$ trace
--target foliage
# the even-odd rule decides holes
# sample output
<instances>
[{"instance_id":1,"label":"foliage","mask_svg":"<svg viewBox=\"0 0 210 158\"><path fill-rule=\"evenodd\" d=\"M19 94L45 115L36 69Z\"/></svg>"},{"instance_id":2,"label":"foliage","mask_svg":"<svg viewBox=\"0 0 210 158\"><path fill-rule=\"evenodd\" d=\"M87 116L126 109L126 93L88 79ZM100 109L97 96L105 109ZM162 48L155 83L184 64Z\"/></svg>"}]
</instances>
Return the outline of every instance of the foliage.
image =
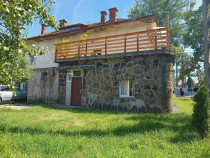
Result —
<instances>
[{"instance_id":1,"label":"foliage","mask_svg":"<svg viewBox=\"0 0 210 158\"><path fill-rule=\"evenodd\" d=\"M59 109L50 107L45 104L33 103L36 106L30 109L15 110L7 109L0 109L0 154L2 158L7 157L83 157L87 158L91 157L120 157L124 158L143 157L158 157L156 158L169 157L173 158L180 157L207 157L210 153L210 147L209 140L200 140L196 132L192 131L191 125L192 103L193 103L191 98L174 98L173 100L176 105L181 111L181 113L163 114L137 114L115 113L103 111L82 109Z\"/></svg>"},{"instance_id":2,"label":"foliage","mask_svg":"<svg viewBox=\"0 0 210 158\"><path fill-rule=\"evenodd\" d=\"M80 38L82 40L86 40L88 36L88 34L84 34L86 33L82 34L81 33Z\"/></svg>"},{"instance_id":3,"label":"foliage","mask_svg":"<svg viewBox=\"0 0 210 158\"><path fill-rule=\"evenodd\" d=\"M63 43L70 42L70 40L66 39L68 40L63 39L59 41L59 43Z\"/></svg>"},{"instance_id":4,"label":"foliage","mask_svg":"<svg viewBox=\"0 0 210 158\"><path fill-rule=\"evenodd\" d=\"M26 25L33 25L33 20L39 19L40 23L44 23L49 26L56 27L56 22L52 15L49 15L50 7L54 3L50 0L48 1L44 0L38 1L40 0L26 0L28 1L18 0L13 1L7 0L0 0L0 84L6 84L15 90L15 83L29 79L30 75L30 70L27 69L27 65L28 63L25 59L26 56L32 57L37 55L35 54L42 54L49 49L45 48L36 47L34 44L31 49L27 49L25 41Z\"/></svg>"},{"instance_id":5,"label":"foliage","mask_svg":"<svg viewBox=\"0 0 210 158\"><path fill-rule=\"evenodd\" d=\"M205 61L204 60L204 56L203 37L203 32L202 23L203 19L202 14L202 6L197 9L198 10L193 10L193 8L195 4L194 3L190 6L192 7L187 11L183 13L182 12L182 16L185 21L185 28L182 34L183 38L183 43L185 47L191 47L189 48L193 49L193 60L190 62L193 62L193 65L195 65L195 69L199 70L201 68L200 64L197 63Z\"/></svg>"},{"instance_id":6,"label":"foliage","mask_svg":"<svg viewBox=\"0 0 210 158\"><path fill-rule=\"evenodd\" d=\"M192 56L187 53L184 52L183 49L180 49L174 46L172 46L171 49L174 52L175 56L175 60L176 66L177 64L180 68L179 71L179 75L176 79L176 83L177 82L181 80L183 81L185 77L186 76L190 76L191 72L194 70L195 66L193 62L192 63L193 59Z\"/></svg>"},{"instance_id":7,"label":"foliage","mask_svg":"<svg viewBox=\"0 0 210 158\"><path fill-rule=\"evenodd\" d=\"M208 136L209 129L208 118L209 116L208 111L208 107L210 102L209 101L209 91L207 87L206 86L202 86L199 90L197 94L194 96L194 100L195 102L192 116L193 120L192 121L192 125L198 132L201 138L204 138Z\"/></svg>"},{"instance_id":8,"label":"foliage","mask_svg":"<svg viewBox=\"0 0 210 158\"><path fill-rule=\"evenodd\" d=\"M192 78L190 77L192 76L188 76L187 83L186 83L188 86L188 88L192 88L194 84L194 82Z\"/></svg>"},{"instance_id":9,"label":"foliage","mask_svg":"<svg viewBox=\"0 0 210 158\"><path fill-rule=\"evenodd\" d=\"M143 16L152 15L152 14L156 15L159 21L159 25L161 26L165 26L167 22L166 19L166 14L170 13L170 21L171 39L171 43L176 46L178 46L180 45L181 37L181 33L183 28L183 24L181 22L181 12L185 10L188 5L189 0L157 0L135 0L135 4L132 8L131 6L129 12L129 17L131 18L135 18Z\"/></svg>"}]
</instances>

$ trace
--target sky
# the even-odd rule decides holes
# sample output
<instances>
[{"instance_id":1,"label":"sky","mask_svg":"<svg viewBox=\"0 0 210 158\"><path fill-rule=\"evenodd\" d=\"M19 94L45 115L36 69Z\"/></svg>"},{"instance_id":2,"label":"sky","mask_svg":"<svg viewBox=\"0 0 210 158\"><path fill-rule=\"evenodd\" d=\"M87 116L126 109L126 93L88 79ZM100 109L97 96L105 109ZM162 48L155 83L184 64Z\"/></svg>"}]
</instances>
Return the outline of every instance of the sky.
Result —
<instances>
[{"instance_id":1,"label":"sky","mask_svg":"<svg viewBox=\"0 0 210 158\"><path fill-rule=\"evenodd\" d=\"M135 0L56 0L56 1L55 5L54 3L51 9L51 13L55 18L58 21L62 19L68 20L67 21L67 25L69 25L79 23L88 24L98 22L100 21L101 16L100 12L103 11L107 11L105 12L109 13L108 9L111 8L116 7L118 8L118 12L117 17L120 18L127 18L128 12L129 7L134 5ZM32 27L28 27L29 31L28 37L39 35L40 35L41 31L41 26L38 22L34 22L34 26ZM47 27L47 32L49 32L53 30ZM108 20L108 16L107 14L107 18Z\"/></svg>"},{"instance_id":2,"label":"sky","mask_svg":"<svg viewBox=\"0 0 210 158\"><path fill-rule=\"evenodd\" d=\"M108 9L111 8L116 7L118 8L118 12L117 17L120 18L127 18L128 16L129 7L133 6L135 4L135 0L56 0L56 3L52 5L51 11L50 13L54 16L57 21L63 19L67 20L67 25L69 25L79 23L88 24L98 22L100 21L101 16L100 12L103 11L107 11L107 13L109 13ZM40 35L41 31L41 26L38 21L34 21L34 23L33 27L27 27L28 29L28 37L30 37ZM202 0L197 0L197 4L196 7L200 6L202 2ZM50 28L47 28L47 32L49 32L54 31ZM107 18L108 20L108 16L107 14Z\"/></svg>"}]
</instances>

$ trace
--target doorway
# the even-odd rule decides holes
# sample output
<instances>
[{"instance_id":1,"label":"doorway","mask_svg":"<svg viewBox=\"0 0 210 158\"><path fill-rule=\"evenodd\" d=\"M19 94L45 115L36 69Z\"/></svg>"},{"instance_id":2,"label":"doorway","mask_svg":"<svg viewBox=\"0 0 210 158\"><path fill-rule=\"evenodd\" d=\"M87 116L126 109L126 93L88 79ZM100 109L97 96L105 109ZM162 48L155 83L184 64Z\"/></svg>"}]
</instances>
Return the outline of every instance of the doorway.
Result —
<instances>
[{"instance_id":1,"label":"doorway","mask_svg":"<svg viewBox=\"0 0 210 158\"><path fill-rule=\"evenodd\" d=\"M72 77L72 81L71 96L71 106L81 106L81 98L82 82L82 77Z\"/></svg>"}]
</instances>

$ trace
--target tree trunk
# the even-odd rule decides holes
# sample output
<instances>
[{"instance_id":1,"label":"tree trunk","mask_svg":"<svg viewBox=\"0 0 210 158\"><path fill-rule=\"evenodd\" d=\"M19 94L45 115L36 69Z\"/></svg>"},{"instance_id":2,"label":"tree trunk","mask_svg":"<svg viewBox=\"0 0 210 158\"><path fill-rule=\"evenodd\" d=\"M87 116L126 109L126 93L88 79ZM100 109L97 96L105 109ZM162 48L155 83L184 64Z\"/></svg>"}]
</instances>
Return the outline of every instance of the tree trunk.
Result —
<instances>
[{"instance_id":1,"label":"tree trunk","mask_svg":"<svg viewBox=\"0 0 210 158\"><path fill-rule=\"evenodd\" d=\"M210 61L209 52L209 47L210 41L208 39L208 32L210 21L208 18L208 6L209 0L203 0L203 22L204 38L204 65L205 79L205 83L206 85L209 89L210 91L210 66L209 59Z\"/></svg>"},{"instance_id":2,"label":"tree trunk","mask_svg":"<svg viewBox=\"0 0 210 158\"><path fill-rule=\"evenodd\" d=\"M176 87L178 87L178 80L177 82L178 76L178 66L176 62Z\"/></svg>"}]
</instances>

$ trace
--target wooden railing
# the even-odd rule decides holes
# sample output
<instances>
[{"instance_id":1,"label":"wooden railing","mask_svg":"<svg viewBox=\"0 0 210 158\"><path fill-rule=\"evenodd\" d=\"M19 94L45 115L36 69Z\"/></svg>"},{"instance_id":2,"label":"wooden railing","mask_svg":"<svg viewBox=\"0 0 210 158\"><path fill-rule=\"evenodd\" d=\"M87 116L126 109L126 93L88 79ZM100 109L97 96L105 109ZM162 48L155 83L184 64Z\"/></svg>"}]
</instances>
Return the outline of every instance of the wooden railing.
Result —
<instances>
[{"instance_id":1,"label":"wooden railing","mask_svg":"<svg viewBox=\"0 0 210 158\"><path fill-rule=\"evenodd\" d=\"M170 36L169 29L167 28L161 28L159 29L155 29L147 31L136 32L132 33L110 36L98 38L83 40L56 44L56 48L55 59L77 58L84 57L93 56L104 55L106 58L106 55L119 53L136 52L144 51L149 50L169 50L169 54L170 52Z\"/></svg>"}]
</instances>

